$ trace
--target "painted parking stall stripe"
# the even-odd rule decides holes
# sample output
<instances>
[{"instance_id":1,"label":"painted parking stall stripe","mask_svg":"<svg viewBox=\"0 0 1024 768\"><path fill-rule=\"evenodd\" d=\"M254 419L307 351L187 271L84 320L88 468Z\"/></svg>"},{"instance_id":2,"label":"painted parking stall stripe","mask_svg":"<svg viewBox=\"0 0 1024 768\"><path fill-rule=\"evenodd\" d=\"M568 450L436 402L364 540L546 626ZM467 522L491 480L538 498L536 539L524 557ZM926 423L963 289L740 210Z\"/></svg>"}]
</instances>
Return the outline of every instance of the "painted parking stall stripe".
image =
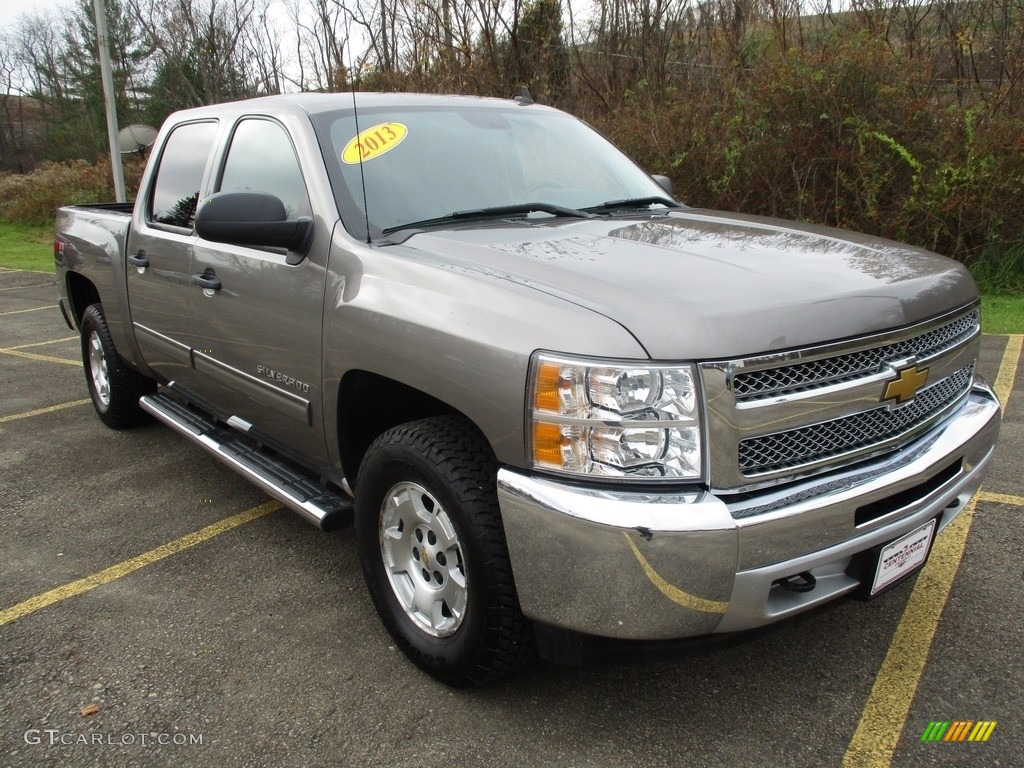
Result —
<instances>
[{"instance_id":1,"label":"painted parking stall stripe","mask_svg":"<svg viewBox=\"0 0 1024 768\"><path fill-rule=\"evenodd\" d=\"M24 290L39 287L52 287L54 282L50 282L34 283L18 286L9 286L0 288L0 291L6 292L9 291Z\"/></svg>"},{"instance_id":2,"label":"painted parking stall stripe","mask_svg":"<svg viewBox=\"0 0 1024 768\"><path fill-rule=\"evenodd\" d=\"M0 424L25 419L91 403L91 400L87 398L33 410L31 411L0 417Z\"/></svg>"},{"instance_id":3,"label":"painted parking stall stripe","mask_svg":"<svg viewBox=\"0 0 1024 768\"><path fill-rule=\"evenodd\" d=\"M53 340L20 345L4 348L9 351L20 350L53 344L76 340L80 337L74 336Z\"/></svg>"},{"instance_id":4,"label":"painted parking stall stripe","mask_svg":"<svg viewBox=\"0 0 1024 768\"><path fill-rule=\"evenodd\" d=\"M81 367L82 365L81 361L67 359L27 352L12 348L0 348L0 354L10 355L36 361L57 363Z\"/></svg>"},{"instance_id":5,"label":"painted parking stall stripe","mask_svg":"<svg viewBox=\"0 0 1024 768\"><path fill-rule=\"evenodd\" d=\"M53 362L77 366L83 365L80 361L38 354L23 351L27 349L78 340L78 336L72 336L53 340L13 346L11 347L0 348L0 354L5 354L45 362Z\"/></svg>"},{"instance_id":6,"label":"painted parking stall stripe","mask_svg":"<svg viewBox=\"0 0 1024 768\"><path fill-rule=\"evenodd\" d=\"M0 612L0 626L19 620L40 610L121 578L133 572L216 537L233 529L280 509L282 505L276 501L269 501L263 504L213 524L130 559L81 579L69 583L28 599Z\"/></svg>"},{"instance_id":7,"label":"painted parking stall stripe","mask_svg":"<svg viewBox=\"0 0 1024 768\"><path fill-rule=\"evenodd\" d=\"M56 278L55 272L50 271L8 268L0 267L0 274L6 273L23 274L39 274L48 275L53 278Z\"/></svg>"},{"instance_id":8,"label":"painted parking stall stripe","mask_svg":"<svg viewBox=\"0 0 1024 768\"><path fill-rule=\"evenodd\" d=\"M978 496L979 501L1011 505L1024 507L1024 497L1019 496L981 491Z\"/></svg>"},{"instance_id":9,"label":"painted parking stall stripe","mask_svg":"<svg viewBox=\"0 0 1024 768\"><path fill-rule=\"evenodd\" d=\"M0 312L0 316L5 316L33 312L47 310L51 310L55 308L53 306L47 305L48 306L37 307L25 309L8 311L4 312Z\"/></svg>"}]
</instances>

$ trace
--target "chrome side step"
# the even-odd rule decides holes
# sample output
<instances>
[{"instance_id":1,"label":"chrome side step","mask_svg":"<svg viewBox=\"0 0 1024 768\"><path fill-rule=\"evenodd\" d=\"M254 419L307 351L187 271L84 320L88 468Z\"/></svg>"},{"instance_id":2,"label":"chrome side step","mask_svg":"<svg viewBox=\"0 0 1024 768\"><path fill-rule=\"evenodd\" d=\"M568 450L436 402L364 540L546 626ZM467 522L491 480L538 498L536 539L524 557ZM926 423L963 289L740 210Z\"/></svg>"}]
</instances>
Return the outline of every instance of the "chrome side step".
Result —
<instances>
[{"instance_id":1,"label":"chrome side step","mask_svg":"<svg viewBox=\"0 0 1024 768\"><path fill-rule=\"evenodd\" d=\"M163 394L157 393L140 397L140 406L157 419L205 449L231 468L323 530L328 531L352 525L353 519L353 504L352 500L313 481L282 462L252 446L231 429L220 426L196 411L175 401Z\"/></svg>"}]
</instances>

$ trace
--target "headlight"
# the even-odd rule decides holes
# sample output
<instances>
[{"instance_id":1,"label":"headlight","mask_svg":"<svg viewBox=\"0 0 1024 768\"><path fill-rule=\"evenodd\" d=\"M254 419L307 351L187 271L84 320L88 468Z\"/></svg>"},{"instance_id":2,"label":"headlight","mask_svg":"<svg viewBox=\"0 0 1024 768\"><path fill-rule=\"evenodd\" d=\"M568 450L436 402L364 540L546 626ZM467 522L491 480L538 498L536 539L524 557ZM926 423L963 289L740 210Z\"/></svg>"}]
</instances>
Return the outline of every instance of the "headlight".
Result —
<instances>
[{"instance_id":1,"label":"headlight","mask_svg":"<svg viewBox=\"0 0 1024 768\"><path fill-rule=\"evenodd\" d=\"M647 365L635 362L596 362L537 353L531 364L529 403L531 407L528 434L530 457L534 468L585 476L615 477L642 480L696 480L702 477L701 431L695 369L690 365Z\"/></svg>"}]
</instances>

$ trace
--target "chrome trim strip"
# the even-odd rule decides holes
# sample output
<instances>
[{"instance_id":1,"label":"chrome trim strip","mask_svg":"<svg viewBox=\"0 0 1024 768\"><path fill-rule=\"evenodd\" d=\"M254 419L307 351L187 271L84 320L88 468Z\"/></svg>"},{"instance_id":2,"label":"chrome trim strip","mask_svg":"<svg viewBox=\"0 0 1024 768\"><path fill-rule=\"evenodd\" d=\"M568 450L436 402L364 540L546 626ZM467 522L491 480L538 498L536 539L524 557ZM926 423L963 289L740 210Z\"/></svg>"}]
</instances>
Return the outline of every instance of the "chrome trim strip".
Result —
<instances>
[{"instance_id":1,"label":"chrome trim strip","mask_svg":"<svg viewBox=\"0 0 1024 768\"><path fill-rule=\"evenodd\" d=\"M237 416L232 415L227 419L226 424L236 430L242 433L248 433L253 427L253 425Z\"/></svg>"},{"instance_id":2,"label":"chrome trim strip","mask_svg":"<svg viewBox=\"0 0 1024 768\"><path fill-rule=\"evenodd\" d=\"M312 402L293 393L283 391L259 379L243 372L203 353L193 350L192 355L196 370L209 376L213 379L240 392L256 401L308 426L312 425Z\"/></svg>"},{"instance_id":3,"label":"chrome trim strip","mask_svg":"<svg viewBox=\"0 0 1024 768\"><path fill-rule=\"evenodd\" d=\"M139 345L147 344L161 354L177 362L193 367L191 356L191 350L188 346L155 331L138 323L133 323Z\"/></svg>"}]
</instances>

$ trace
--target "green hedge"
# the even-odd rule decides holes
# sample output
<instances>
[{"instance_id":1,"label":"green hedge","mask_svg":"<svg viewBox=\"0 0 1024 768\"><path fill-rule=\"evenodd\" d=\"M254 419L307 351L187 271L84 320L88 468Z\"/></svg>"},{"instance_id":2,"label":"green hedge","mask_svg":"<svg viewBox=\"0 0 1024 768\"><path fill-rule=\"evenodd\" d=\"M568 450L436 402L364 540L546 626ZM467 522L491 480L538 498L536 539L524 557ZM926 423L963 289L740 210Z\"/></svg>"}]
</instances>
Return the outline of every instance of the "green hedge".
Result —
<instances>
[{"instance_id":1,"label":"green hedge","mask_svg":"<svg viewBox=\"0 0 1024 768\"><path fill-rule=\"evenodd\" d=\"M111 201L115 198L112 175L109 160L102 159L92 166L80 160L65 164L46 163L29 174L0 174L0 221L12 224L45 226L53 222L57 208L64 205ZM130 198L137 189L144 164L135 158L124 162L124 176Z\"/></svg>"}]
</instances>

